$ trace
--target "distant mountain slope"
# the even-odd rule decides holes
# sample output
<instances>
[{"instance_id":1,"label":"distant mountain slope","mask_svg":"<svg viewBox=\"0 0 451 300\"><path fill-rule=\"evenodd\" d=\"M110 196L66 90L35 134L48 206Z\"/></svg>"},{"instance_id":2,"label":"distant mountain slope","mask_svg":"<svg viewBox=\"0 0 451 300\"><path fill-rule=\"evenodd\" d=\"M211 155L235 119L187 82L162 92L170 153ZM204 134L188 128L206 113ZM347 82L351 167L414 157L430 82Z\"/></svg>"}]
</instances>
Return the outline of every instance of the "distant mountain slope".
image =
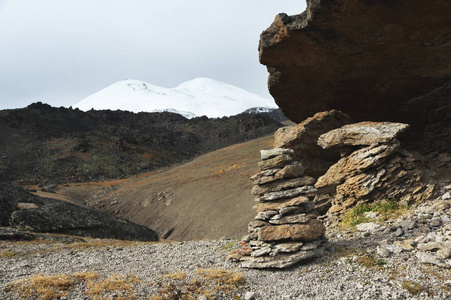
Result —
<instances>
[{"instance_id":1,"label":"distant mountain slope","mask_svg":"<svg viewBox=\"0 0 451 300\"><path fill-rule=\"evenodd\" d=\"M182 83L174 88L166 88L153 85L142 81L129 79L120 81L113 84L86 98L72 107L87 111L93 108L97 110L107 109L114 110L122 110L136 112L150 112L166 110L170 109L173 112L178 112L186 117L205 116L212 118L235 115L241 113L245 110L254 107L262 107L275 108L276 106L274 102L249 92L243 89L209 78L199 78Z\"/></svg>"},{"instance_id":2,"label":"distant mountain slope","mask_svg":"<svg viewBox=\"0 0 451 300\"><path fill-rule=\"evenodd\" d=\"M120 111L92 111L84 112L77 109L56 108L42 103L35 103L23 109L6 110L0 111L0 181L15 181L22 180L27 183L48 181L53 182L77 182L121 178L165 167L191 159L198 155L224 147L274 133L282 125L266 115L253 115L245 114L217 119L202 117L187 119L180 115L171 113L135 113Z\"/></svg>"},{"instance_id":3,"label":"distant mountain slope","mask_svg":"<svg viewBox=\"0 0 451 300\"><path fill-rule=\"evenodd\" d=\"M122 181L80 184L62 187L56 192L71 197L78 195L76 200L86 200L87 196L80 198L79 194L94 195L88 203L92 207L113 215L153 229L161 236L173 228L173 233L169 235L169 239L181 240L204 239L216 239L224 236L236 238L245 235L247 231L247 224L252 221L255 214L251 209L255 202L254 197L250 192L252 187L249 177L259 169L257 165L260 160L260 154L259 150L272 148L274 139L272 135L220 149L200 156L191 161L163 172L157 172L123 180Z\"/></svg>"},{"instance_id":4,"label":"distant mountain slope","mask_svg":"<svg viewBox=\"0 0 451 300\"><path fill-rule=\"evenodd\" d=\"M243 113L252 114L268 114L270 117L279 122L283 122L288 120L288 118L283 114L279 108L274 108L258 107L254 107L244 111Z\"/></svg>"}]
</instances>

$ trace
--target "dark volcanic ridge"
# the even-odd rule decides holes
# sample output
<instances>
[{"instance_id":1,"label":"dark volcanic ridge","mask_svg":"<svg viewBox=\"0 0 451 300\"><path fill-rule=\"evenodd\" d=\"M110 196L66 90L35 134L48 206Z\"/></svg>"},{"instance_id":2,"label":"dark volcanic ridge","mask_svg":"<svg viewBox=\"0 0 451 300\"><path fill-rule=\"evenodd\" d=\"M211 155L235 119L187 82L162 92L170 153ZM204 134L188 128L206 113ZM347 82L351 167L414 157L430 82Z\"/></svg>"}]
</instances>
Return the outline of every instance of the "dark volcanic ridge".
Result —
<instances>
[{"instance_id":1,"label":"dark volcanic ridge","mask_svg":"<svg viewBox=\"0 0 451 300\"><path fill-rule=\"evenodd\" d=\"M62 107L58 108L39 102L30 105L26 108L0 111L0 180L5 181L19 181L23 183L60 182L74 182L102 180L122 178L184 162L204 153L271 134L282 125L271 117L268 113L258 114L243 113L235 116L212 119L205 117L187 119L180 115L166 112L158 113L137 113L105 110L101 111L91 110L86 112L76 109Z\"/></svg>"}]
</instances>

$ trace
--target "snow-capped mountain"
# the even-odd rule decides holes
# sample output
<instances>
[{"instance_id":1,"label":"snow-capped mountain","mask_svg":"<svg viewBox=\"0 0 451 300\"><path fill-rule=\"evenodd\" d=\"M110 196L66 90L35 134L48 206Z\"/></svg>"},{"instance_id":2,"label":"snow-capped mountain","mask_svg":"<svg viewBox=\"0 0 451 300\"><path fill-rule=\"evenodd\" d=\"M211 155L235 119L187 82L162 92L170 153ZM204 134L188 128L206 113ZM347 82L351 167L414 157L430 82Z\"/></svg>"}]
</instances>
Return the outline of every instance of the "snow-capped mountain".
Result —
<instances>
[{"instance_id":1,"label":"snow-capped mountain","mask_svg":"<svg viewBox=\"0 0 451 300\"><path fill-rule=\"evenodd\" d=\"M289 119L281 112L282 111L278 108L256 107L245 110L243 113L252 114L261 114L265 113L267 114L273 119L279 122L287 121Z\"/></svg>"},{"instance_id":2,"label":"snow-capped mountain","mask_svg":"<svg viewBox=\"0 0 451 300\"><path fill-rule=\"evenodd\" d=\"M261 107L252 107L254 108L250 108L244 111L243 113L253 114L270 113L277 109L278 108Z\"/></svg>"},{"instance_id":3,"label":"snow-capped mountain","mask_svg":"<svg viewBox=\"0 0 451 300\"><path fill-rule=\"evenodd\" d=\"M135 112L144 112L167 111L180 113L186 117L200 116L205 115L212 118L235 115L241 113L247 109L254 107L262 107L275 108L276 106L274 102L256 95L238 87L208 78L198 78L183 83L174 88L166 88L157 86L141 81L128 79L117 82L102 90L86 98L72 107L86 111L92 109L100 110L104 109L117 110L123 110Z\"/></svg>"},{"instance_id":4,"label":"snow-capped mountain","mask_svg":"<svg viewBox=\"0 0 451 300\"><path fill-rule=\"evenodd\" d=\"M167 112L179 114L188 119L194 118L198 116L193 113L185 111L181 111L171 108L167 108L169 109L155 109L149 112Z\"/></svg>"}]
</instances>

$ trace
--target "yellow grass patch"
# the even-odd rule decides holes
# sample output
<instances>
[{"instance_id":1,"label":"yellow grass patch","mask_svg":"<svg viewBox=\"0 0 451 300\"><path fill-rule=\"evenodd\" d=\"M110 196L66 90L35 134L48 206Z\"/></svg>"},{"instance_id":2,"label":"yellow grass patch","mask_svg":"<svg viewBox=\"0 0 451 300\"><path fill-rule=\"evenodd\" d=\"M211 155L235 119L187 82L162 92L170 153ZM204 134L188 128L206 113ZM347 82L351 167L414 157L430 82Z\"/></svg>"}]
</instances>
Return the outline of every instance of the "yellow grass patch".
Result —
<instances>
[{"instance_id":1,"label":"yellow grass patch","mask_svg":"<svg viewBox=\"0 0 451 300\"><path fill-rule=\"evenodd\" d=\"M85 287L84 293L92 299L108 299L109 295L115 293L115 299L136 299L135 290L135 285L142 281L133 275L114 274L102 280L99 274L90 271L70 274L44 275L39 274L31 277L13 282L6 286L3 290L6 294L10 293L15 294L21 298L26 299L32 299L51 300L69 296L72 288L82 283Z\"/></svg>"},{"instance_id":2,"label":"yellow grass patch","mask_svg":"<svg viewBox=\"0 0 451 300\"><path fill-rule=\"evenodd\" d=\"M70 288L82 281L83 281L81 273L77 273L77 276L69 276L65 274L61 274L49 276L45 276L39 274L26 279L19 280L8 285L3 289L5 293L11 292L15 293L20 297L26 299L32 298L46 300L58 299L62 297L67 297L69 294Z\"/></svg>"},{"instance_id":3,"label":"yellow grass patch","mask_svg":"<svg viewBox=\"0 0 451 300\"><path fill-rule=\"evenodd\" d=\"M100 281L88 281L86 294L91 296L95 299L102 299L105 293L115 292L120 294L114 299L136 299L136 296L134 290L135 285L141 282L141 280L135 276L131 275L126 276L121 274L113 274L104 280Z\"/></svg>"},{"instance_id":4,"label":"yellow grass patch","mask_svg":"<svg viewBox=\"0 0 451 300\"><path fill-rule=\"evenodd\" d=\"M242 273L232 271L223 269L210 268L208 269L199 269L194 276L188 276L184 273L180 272L164 275L162 279L155 281L151 284L157 286L158 290L157 294L153 295L150 299L154 300L167 299L182 299L186 300L193 299L197 299L202 295L209 299L214 299L214 293L224 293L232 299L238 296L235 295L245 283L245 279ZM170 283L169 281L163 279L171 279Z\"/></svg>"}]
</instances>

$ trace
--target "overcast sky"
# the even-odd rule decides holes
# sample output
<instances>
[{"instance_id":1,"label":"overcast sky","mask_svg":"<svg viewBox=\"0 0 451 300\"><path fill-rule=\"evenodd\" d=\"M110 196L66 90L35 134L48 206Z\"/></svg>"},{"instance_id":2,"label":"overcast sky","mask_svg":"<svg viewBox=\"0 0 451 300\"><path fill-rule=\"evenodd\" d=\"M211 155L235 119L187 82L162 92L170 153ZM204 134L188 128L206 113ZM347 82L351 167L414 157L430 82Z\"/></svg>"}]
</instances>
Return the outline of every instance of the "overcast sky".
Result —
<instances>
[{"instance_id":1,"label":"overcast sky","mask_svg":"<svg viewBox=\"0 0 451 300\"><path fill-rule=\"evenodd\" d=\"M242 88L271 100L266 86L267 72L265 67L259 64L257 50L260 33L270 25L278 13L298 14L305 10L305 0L70 0L0 0L0 109L24 107L38 100L56 106L70 106L117 81L128 78L142 80L152 84L169 88L196 77L210 77Z\"/></svg>"}]
</instances>

